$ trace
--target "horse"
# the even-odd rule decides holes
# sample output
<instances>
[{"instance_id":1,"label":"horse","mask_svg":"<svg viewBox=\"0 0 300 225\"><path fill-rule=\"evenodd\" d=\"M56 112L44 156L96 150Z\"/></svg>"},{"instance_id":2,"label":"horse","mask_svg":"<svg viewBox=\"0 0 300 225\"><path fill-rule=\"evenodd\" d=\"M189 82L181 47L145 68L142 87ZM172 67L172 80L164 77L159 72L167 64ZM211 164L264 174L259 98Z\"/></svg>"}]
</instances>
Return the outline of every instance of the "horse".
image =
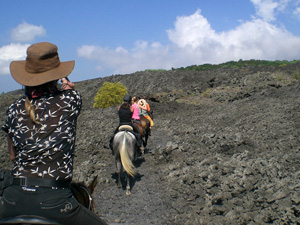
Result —
<instances>
[{"instance_id":1,"label":"horse","mask_svg":"<svg viewBox=\"0 0 300 225\"><path fill-rule=\"evenodd\" d=\"M137 156L137 150L136 139L135 135L131 133L133 129L131 126L125 125L121 125L123 126L120 126L118 131L115 136L113 142L113 149L115 156L115 161L117 169L118 177L118 187L120 188L122 187L121 182L121 171L125 169L125 178L127 182L126 189L126 195L131 195L130 181L130 177L134 178L136 174L135 167L133 163Z\"/></svg>"},{"instance_id":2,"label":"horse","mask_svg":"<svg viewBox=\"0 0 300 225\"><path fill-rule=\"evenodd\" d=\"M147 144L147 142L146 142L148 138L149 137L145 138L145 135L146 131L145 133L144 129L140 123L135 121L132 121L133 125L133 126L137 127L137 128L139 131L140 137L141 135L142 142L143 142L141 147L140 148L142 154L144 154L144 150Z\"/></svg>"},{"instance_id":3,"label":"horse","mask_svg":"<svg viewBox=\"0 0 300 225\"><path fill-rule=\"evenodd\" d=\"M148 141L148 137L151 135L150 122L145 117L141 115L140 118L140 123L133 121L133 124L139 129L141 137L142 137L143 145L143 147L141 149L142 154L144 154L144 149L147 145ZM153 115L151 111L150 117L153 118Z\"/></svg>"},{"instance_id":4,"label":"horse","mask_svg":"<svg viewBox=\"0 0 300 225\"><path fill-rule=\"evenodd\" d=\"M97 177L99 176L95 176L93 180L91 181L89 185L86 186L83 182L71 182L70 187L71 190L74 196L77 200L80 203L85 207L92 211L94 211L94 207L95 207L94 201L92 197L92 195L97 184ZM54 221L49 220L46 218L35 216L20 215L12 218L6 218L0 221L0 224L15 224L28 225L33 224L46 225L44 224L51 225L62 225Z\"/></svg>"},{"instance_id":5,"label":"horse","mask_svg":"<svg viewBox=\"0 0 300 225\"><path fill-rule=\"evenodd\" d=\"M144 116L140 116L141 126L142 124L143 130L146 132L142 135L144 136L145 146L143 147L146 147L148 140L148 138L151 134L150 123Z\"/></svg>"}]
</instances>

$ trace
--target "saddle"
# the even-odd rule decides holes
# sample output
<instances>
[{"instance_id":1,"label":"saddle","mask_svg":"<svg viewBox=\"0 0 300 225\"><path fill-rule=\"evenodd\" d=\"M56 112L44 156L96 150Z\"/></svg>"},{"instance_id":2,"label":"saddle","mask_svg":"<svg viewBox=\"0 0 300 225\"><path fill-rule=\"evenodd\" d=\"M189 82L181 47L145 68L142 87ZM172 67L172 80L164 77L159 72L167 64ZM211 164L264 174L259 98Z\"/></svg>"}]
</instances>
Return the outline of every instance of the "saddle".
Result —
<instances>
[{"instance_id":1,"label":"saddle","mask_svg":"<svg viewBox=\"0 0 300 225\"><path fill-rule=\"evenodd\" d=\"M0 221L0 224L38 224L56 225L60 225L59 223L52 221L49 220L45 218L41 217L34 216L30 216L22 215L23 216L18 216L10 218L6 218Z\"/></svg>"},{"instance_id":2,"label":"saddle","mask_svg":"<svg viewBox=\"0 0 300 225\"><path fill-rule=\"evenodd\" d=\"M7 169L0 169L0 196L2 196L3 192L4 189L12 184L13 180L12 171Z\"/></svg>"},{"instance_id":3,"label":"saddle","mask_svg":"<svg viewBox=\"0 0 300 225\"><path fill-rule=\"evenodd\" d=\"M122 125L117 129L120 131L124 131L125 130L129 131L133 131L133 130L132 126L128 125Z\"/></svg>"}]
</instances>

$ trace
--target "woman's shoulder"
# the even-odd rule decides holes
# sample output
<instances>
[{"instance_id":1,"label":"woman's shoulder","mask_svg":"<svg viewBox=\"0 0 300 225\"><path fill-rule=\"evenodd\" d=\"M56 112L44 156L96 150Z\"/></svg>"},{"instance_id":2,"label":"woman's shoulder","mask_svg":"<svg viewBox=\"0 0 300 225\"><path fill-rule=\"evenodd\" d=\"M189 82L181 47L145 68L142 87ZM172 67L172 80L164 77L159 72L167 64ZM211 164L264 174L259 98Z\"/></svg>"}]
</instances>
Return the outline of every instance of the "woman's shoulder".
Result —
<instances>
[{"instance_id":1,"label":"woman's shoulder","mask_svg":"<svg viewBox=\"0 0 300 225\"><path fill-rule=\"evenodd\" d=\"M80 93L80 92L75 89L66 89L68 90L61 91L59 92L59 96L61 96L63 98L68 98L72 97L79 98L81 99L82 97Z\"/></svg>"},{"instance_id":2,"label":"woman's shoulder","mask_svg":"<svg viewBox=\"0 0 300 225\"><path fill-rule=\"evenodd\" d=\"M76 94L80 95L80 92L78 90L74 89L67 89L65 90L59 91L59 93L65 93Z\"/></svg>"},{"instance_id":3,"label":"woman's shoulder","mask_svg":"<svg viewBox=\"0 0 300 225\"><path fill-rule=\"evenodd\" d=\"M25 101L26 96L23 96L19 98L9 105L7 110L15 109L16 108L20 108L18 107L22 106Z\"/></svg>"},{"instance_id":4,"label":"woman's shoulder","mask_svg":"<svg viewBox=\"0 0 300 225\"><path fill-rule=\"evenodd\" d=\"M60 91L53 95L49 96L43 99L39 100L35 103L39 104L38 102L42 102L47 101L49 105L50 104L57 105L61 107L69 107L80 106L82 103L82 98L79 92L73 89L72 91L71 89L69 90Z\"/></svg>"}]
</instances>

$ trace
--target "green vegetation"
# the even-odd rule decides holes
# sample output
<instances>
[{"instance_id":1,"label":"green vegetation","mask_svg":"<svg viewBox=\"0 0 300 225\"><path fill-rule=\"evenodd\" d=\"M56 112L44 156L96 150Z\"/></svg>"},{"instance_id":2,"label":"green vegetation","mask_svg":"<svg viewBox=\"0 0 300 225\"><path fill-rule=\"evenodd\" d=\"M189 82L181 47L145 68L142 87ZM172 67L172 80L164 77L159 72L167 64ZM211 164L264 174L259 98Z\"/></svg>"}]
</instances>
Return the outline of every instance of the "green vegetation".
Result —
<instances>
[{"instance_id":1,"label":"green vegetation","mask_svg":"<svg viewBox=\"0 0 300 225\"><path fill-rule=\"evenodd\" d=\"M158 71L163 72L167 71L164 69L163 69L147 69L144 71L156 72L160 72Z\"/></svg>"},{"instance_id":2,"label":"green vegetation","mask_svg":"<svg viewBox=\"0 0 300 225\"><path fill-rule=\"evenodd\" d=\"M192 65L192 66L176 68L172 68L172 70L184 70L203 71L216 69L223 68L239 68L249 66L286 66L290 64L299 63L300 63L300 60L286 61L288 60L279 61L255 60L254 59L248 60L241 60L241 59L238 61L230 61L228 62L215 65L216 64L214 64Z\"/></svg>"},{"instance_id":3,"label":"green vegetation","mask_svg":"<svg viewBox=\"0 0 300 225\"><path fill-rule=\"evenodd\" d=\"M284 79L283 75L279 75L275 77L275 80L279 82L279 81L283 81Z\"/></svg>"},{"instance_id":4,"label":"green vegetation","mask_svg":"<svg viewBox=\"0 0 300 225\"><path fill-rule=\"evenodd\" d=\"M203 94L204 97L208 97L212 92L212 89L210 88L208 88Z\"/></svg>"},{"instance_id":5,"label":"green vegetation","mask_svg":"<svg viewBox=\"0 0 300 225\"><path fill-rule=\"evenodd\" d=\"M105 108L122 103L124 95L128 94L127 89L122 83L118 82L117 83L105 82L102 87L98 90L95 99L94 97L94 102L93 107L96 108Z\"/></svg>"}]
</instances>

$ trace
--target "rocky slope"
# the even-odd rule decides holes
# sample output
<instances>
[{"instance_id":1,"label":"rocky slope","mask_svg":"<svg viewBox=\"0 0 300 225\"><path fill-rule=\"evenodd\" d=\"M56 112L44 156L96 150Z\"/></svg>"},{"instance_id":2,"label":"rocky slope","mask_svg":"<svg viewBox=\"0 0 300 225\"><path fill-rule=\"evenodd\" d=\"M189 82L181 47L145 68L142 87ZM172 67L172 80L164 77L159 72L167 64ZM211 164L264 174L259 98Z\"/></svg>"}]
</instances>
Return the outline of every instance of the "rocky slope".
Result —
<instances>
[{"instance_id":1,"label":"rocky slope","mask_svg":"<svg viewBox=\"0 0 300 225\"><path fill-rule=\"evenodd\" d=\"M118 75L79 82L75 84L83 97L83 108L78 121L78 131L75 162L74 179L87 182L91 180L93 176L98 175L98 185L94 194L97 207L97 214L112 224L263 224L300 224L300 141L299 137L300 123L299 75L300 64L281 67L248 67L233 69L226 68L202 72L189 71L141 72L125 75ZM130 94L145 97L154 111L155 126L144 156L139 158L136 164L138 175L133 183L131 196L126 196L123 189L117 189L114 159L108 147L108 141L118 122L116 107L101 109L92 109L93 99L101 85L106 81L123 83L128 89ZM20 90L0 96L0 119L3 124L6 107L21 94ZM3 167L11 167L7 154L5 134L0 133L0 162Z\"/></svg>"}]
</instances>

